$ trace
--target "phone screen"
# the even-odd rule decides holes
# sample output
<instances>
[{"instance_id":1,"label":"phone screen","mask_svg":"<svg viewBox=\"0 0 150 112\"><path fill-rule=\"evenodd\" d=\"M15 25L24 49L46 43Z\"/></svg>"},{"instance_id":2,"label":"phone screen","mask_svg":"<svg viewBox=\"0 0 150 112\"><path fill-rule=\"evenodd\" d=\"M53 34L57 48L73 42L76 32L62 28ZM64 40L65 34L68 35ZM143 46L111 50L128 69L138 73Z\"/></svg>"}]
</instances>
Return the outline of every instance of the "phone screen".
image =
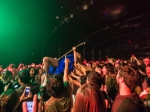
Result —
<instances>
[{"instance_id":1,"label":"phone screen","mask_svg":"<svg viewBox=\"0 0 150 112\"><path fill-rule=\"evenodd\" d=\"M19 85L14 85L15 90L17 88L19 88Z\"/></svg>"},{"instance_id":2,"label":"phone screen","mask_svg":"<svg viewBox=\"0 0 150 112\"><path fill-rule=\"evenodd\" d=\"M28 112L32 112L33 108L33 102L32 101L28 101L26 102L27 106Z\"/></svg>"},{"instance_id":3,"label":"phone screen","mask_svg":"<svg viewBox=\"0 0 150 112\"><path fill-rule=\"evenodd\" d=\"M28 95L30 91L30 87L26 87L25 94L25 96L29 96Z\"/></svg>"}]
</instances>

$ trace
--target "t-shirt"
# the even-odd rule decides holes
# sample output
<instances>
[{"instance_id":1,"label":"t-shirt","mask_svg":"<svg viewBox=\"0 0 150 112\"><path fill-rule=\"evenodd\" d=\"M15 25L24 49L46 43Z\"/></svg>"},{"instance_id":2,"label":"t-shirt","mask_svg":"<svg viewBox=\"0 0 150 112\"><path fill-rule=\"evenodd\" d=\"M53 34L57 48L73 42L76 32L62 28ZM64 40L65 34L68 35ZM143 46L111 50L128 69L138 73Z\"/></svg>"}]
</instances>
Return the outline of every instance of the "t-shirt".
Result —
<instances>
[{"instance_id":1,"label":"t-shirt","mask_svg":"<svg viewBox=\"0 0 150 112\"><path fill-rule=\"evenodd\" d=\"M134 97L134 95L117 95L114 102L112 106L112 108L111 112L144 112L144 106L142 101L138 98Z\"/></svg>"},{"instance_id":2,"label":"t-shirt","mask_svg":"<svg viewBox=\"0 0 150 112\"><path fill-rule=\"evenodd\" d=\"M71 89L70 85L69 85L66 90L67 91L65 91L58 97L54 97L52 96L49 100L45 102L44 107L45 112L70 112L72 107L72 98L71 93L72 95L71 90Z\"/></svg>"}]
</instances>

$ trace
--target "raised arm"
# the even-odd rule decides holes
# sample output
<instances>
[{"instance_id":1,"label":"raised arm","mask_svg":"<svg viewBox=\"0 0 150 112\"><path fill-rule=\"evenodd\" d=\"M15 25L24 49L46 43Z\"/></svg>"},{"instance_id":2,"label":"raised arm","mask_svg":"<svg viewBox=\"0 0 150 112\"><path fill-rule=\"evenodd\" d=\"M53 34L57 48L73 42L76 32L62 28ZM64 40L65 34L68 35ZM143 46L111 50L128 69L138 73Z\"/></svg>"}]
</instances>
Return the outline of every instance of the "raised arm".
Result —
<instances>
[{"instance_id":1,"label":"raised arm","mask_svg":"<svg viewBox=\"0 0 150 112\"><path fill-rule=\"evenodd\" d=\"M76 47L74 47L72 48L74 55L74 63L77 63L77 56Z\"/></svg>"},{"instance_id":2,"label":"raised arm","mask_svg":"<svg viewBox=\"0 0 150 112\"><path fill-rule=\"evenodd\" d=\"M68 73L69 75L69 64L70 60L67 58L65 58L65 66L63 79L64 82L69 82Z\"/></svg>"}]
</instances>

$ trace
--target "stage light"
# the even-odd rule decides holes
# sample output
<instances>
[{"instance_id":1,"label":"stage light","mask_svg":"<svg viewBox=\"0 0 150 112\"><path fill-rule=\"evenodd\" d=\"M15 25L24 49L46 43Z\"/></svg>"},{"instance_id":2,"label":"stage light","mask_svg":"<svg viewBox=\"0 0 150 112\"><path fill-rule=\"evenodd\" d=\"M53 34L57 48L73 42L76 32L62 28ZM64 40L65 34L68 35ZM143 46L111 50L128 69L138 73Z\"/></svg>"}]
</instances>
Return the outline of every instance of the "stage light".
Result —
<instances>
[{"instance_id":1,"label":"stage light","mask_svg":"<svg viewBox=\"0 0 150 112\"><path fill-rule=\"evenodd\" d=\"M65 16L64 21L67 21L69 19L66 17Z\"/></svg>"},{"instance_id":2,"label":"stage light","mask_svg":"<svg viewBox=\"0 0 150 112\"><path fill-rule=\"evenodd\" d=\"M56 19L59 19L59 16L56 16Z\"/></svg>"},{"instance_id":3,"label":"stage light","mask_svg":"<svg viewBox=\"0 0 150 112\"><path fill-rule=\"evenodd\" d=\"M88 9L88 5L86 4L83 5L83 10L87 10Z\"/></svg>"},{"instance_id":4,"label":"stage light","mask_svg":"<svg viewBox=\"0 0 150 112\"><path fill-rule=\"evenodd\" d=\"M70 14L70 18L73 18L73 14Z\"/></svg>"}]
</instances>

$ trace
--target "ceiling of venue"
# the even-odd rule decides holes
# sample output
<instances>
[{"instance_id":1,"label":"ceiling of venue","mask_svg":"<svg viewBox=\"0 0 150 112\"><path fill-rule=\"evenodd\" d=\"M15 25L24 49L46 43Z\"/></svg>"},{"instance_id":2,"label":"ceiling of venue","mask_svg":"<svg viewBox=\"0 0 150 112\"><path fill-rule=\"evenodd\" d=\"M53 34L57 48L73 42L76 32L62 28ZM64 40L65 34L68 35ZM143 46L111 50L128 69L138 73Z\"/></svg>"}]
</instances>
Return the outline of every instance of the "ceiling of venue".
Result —
<instances>
[{"instance_id":1,"label":"ceiling of venue","mask_svg":"<svg viewBox=\"0 0 150 112\"><path fill-rule=\"evenodd\" d=\"M139 56L145 56L150 54L149 50L150 46L150 5L150 0L84 0L22 0L0 0L0 49L2 53L0 55L0 64L7 63L21 63L19 62L27 63L34 62L38 63L41 62L43 57L46 56L56 57L58 58L72 48L72 46L75 46L83 42L87 42L84 46L80 46L77 50L82 54L84 59L93 60L91 59L97 60L101 58L103 59L107 56L112 57L128 57L132 54Z\"/></svg>"},{"instance_id":2,"label":"ceiling of venue","mask_svg":"<svg viewBox=\"0 0 150 112\"><path fill-rule=\"evenodd\" d=\"M54 27L53 32L53 36L57 37L61 37L62 39L60 43L62 50L68 44L78 45L79 43L86 42L86 45L80 48L80 52L81 52L85 59L90 59L88 60L95 59L93 60L103 59L107 56L112 57L120 58L118 57L127 58L134 54L139 57L150 55L149 49L150 43L149 35L150 36L150 0L141 1L143 0L82 0L79 1L83 3L79 4L64 17L60 19L58 24ZM64 5L72 6L72 2L70 1ZM63 0L64 4L66 0ZM79 0L73 0L76 2Z\"/></svg>"}]
</instances>

